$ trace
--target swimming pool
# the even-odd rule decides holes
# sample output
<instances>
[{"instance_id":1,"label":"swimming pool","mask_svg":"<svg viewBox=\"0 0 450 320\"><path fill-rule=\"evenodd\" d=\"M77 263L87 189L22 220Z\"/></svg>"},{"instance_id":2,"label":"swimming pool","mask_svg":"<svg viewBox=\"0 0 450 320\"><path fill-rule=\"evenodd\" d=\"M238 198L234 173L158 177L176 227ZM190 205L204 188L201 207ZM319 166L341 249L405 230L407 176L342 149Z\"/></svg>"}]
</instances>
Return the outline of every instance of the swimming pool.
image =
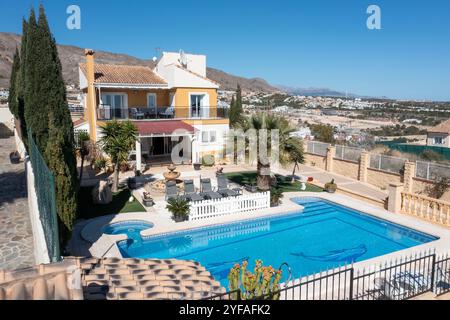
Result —
<instances>
[{"instance_id":1,"label":"swimming pool","mask_svg":"<svg viewBox=\"0 0 450 320\"><path fill-rule=\"evenodd\" d=\"M179 232L156 236L144 237L142 243L133 245L126 241L120 241L118 245L123 257L156 258L174 258L198 261L210 271L224 286L228 285L227 275L234 263L247 260L252 268L256 259L261 259L265 265L271 265L277 269L283 262L289 263L294 278L311 274L348 263L361 261L436 240L437 238L412 229L401 226L322 199L304 197L291 200L306 207L303 212L255 219L246 221ZM283 275L283 281L288 277L286 271Z\"/></svg>"},{"instance_id":2,"label":"swimming pool","mask_svg":"<svg viewBox=\"0 0 450 320\"><path fill-rule=\"evenodd\" d=\"M103 227L102 232L109 235L126 234L128 238L127 243L129 248L131 244L136 245L142 243L142 238L140 232L151 228L155 225L152 223L141 220L127 220L129 221L124 221L112 223L107 225Z\"/></svg>"}]
</instances>

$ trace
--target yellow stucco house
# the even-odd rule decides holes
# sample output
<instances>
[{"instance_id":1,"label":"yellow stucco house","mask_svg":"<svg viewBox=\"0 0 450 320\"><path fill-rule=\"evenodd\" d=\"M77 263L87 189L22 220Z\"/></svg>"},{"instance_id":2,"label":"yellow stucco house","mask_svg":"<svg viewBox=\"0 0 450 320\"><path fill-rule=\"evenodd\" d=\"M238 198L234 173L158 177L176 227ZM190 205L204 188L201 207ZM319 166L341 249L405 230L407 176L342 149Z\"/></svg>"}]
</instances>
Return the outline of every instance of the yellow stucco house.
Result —
<instances>
[{"instance_id":1,"label":"yellow stucco house","mask_svg":"<svg viewBox=\"0 0 450 320\"><path fill-rule=\"evenodd\" d=\"M173 148L184 146L179 154L183 156L183 162L201 162L203 156L211 154L217 157L224 148L224 137L229 129L228 109L218 107L217 92L219 85L206 77L206 56L169 52L163 52L153 68L141 66L96 64L94 51L85 49L86 63L79 64L80 88L83 93L84 116L91 139L97 141L101 135L101 125L110 120L131 120L139 130L139 138L136 144L136 160L139 165L144 157L147 161L170 161Z\"/></svg>"}]
</instances>

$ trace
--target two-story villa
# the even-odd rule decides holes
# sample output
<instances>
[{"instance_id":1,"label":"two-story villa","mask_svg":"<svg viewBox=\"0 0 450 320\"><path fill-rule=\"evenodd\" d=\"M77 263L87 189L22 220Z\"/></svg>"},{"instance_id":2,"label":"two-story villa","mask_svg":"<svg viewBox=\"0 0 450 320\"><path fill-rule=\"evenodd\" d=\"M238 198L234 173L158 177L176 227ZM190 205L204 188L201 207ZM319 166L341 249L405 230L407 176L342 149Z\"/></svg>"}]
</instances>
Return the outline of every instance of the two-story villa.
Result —
<instances>
[{"instance_id":1,"label":"two-story villa","mask_svg":"<svg viewBox=\"0 0 450 320\"><path fill-rule=\"evenodd\" d=\"M180 53L164 52L157 61L154 69L142 66L96 64L94 57L94 51L85 49L86 63L79 65L80 87L83 93L83 101L88 129L91 139L97 142L101 134L101 125L112 120L131 120L139 130L139 138L136 144L136 161L139 165L144 157L147 161L162 160L169 161L173 147L182 141L190 143L191 154L185 154L193 163L201 162L203 156L210 154L217 157L224 148L224 137L229 129L228 109L218 107L217 92L219 85L206 77L206 56ZM181 153L186 152L186 147Z\"/></svg>"}]
</instances>

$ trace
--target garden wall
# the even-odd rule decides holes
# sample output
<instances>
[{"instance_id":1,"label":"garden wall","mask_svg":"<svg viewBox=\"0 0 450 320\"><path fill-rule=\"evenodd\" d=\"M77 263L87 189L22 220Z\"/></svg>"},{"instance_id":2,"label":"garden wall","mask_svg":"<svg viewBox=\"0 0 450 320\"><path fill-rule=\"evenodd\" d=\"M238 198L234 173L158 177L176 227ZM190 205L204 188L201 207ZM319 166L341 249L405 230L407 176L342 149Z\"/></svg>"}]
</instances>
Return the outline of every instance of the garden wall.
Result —
<instances>
[{"instance_id":1,"label":"garden wall","mask_svg":"<svg viewBox=\"0 0 450 320\"><path fill-rule=\"evenodd\" d=\"M400 183L401 181L401 176L397 174L379 170L368 168L367 175L367 183L368 183L377 187L384 190L388 187L389 183L394 183L392 182Z\"/></svg>"},{"instance_id":2,"label":"garden wall","mask_svg":"<svg viewBox=\"0 0 450 320\"><path fill-rule=\"evenodd\" d=\"M326 157L321 156L313 154L306 153L305 156L305 164L306 164L310 166L319 168L325 170L326 168Z\"/></svg>"},{"instance_id":3,"label":"garden wall","mask_svg":"<svg viewBox=\"0 0 450 320\"><path fill-rule=\"evenodd\" d=\"M343 160L338 159L334 159L333 162L333 172L339 174L340 174L353 179L358 180L359 172L359 163Z\"/></svg>"}]
</instances>

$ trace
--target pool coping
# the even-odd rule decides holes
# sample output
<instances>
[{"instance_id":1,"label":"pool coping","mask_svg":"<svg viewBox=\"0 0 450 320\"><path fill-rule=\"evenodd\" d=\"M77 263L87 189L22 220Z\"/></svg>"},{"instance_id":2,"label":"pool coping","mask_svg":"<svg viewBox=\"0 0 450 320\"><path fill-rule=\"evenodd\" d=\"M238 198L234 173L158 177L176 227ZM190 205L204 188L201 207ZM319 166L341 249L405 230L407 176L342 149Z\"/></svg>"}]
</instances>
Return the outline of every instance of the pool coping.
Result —
<instances>
[{"instance_id":1,"label":"pool coping","mask_svg":"<svg viewBox=\"0 0 450 320\"><path fill-rule=\"evenodd\" d=\"M117 235L110 235L102 234L98 237L99 230L107 224L129 220L143 220L154 224L153 228L141 231L141 234L144 238L162 236L179 232L187 232L194 229L199 229L272 217L292 214L301 211L303 207L293 202L292 199L310 197L323 199L351 209L357 210L365 214L397 224L437 238L439 239L433 241L358 262L352 266L356 269L361 269L398 258L404 257L422 252L433 250L440 254L450 252L450 230L426 221L402 214L394 214L374 205L340 194L318 193L290 192L285 194L284 201L280 206L253 213L238 214L210 219L176 223L172 221L168 212L162 208L155 213L131 213L101 217L86 225L81 232L83 239L92 243L90 250L93 256L101 257L102 256L123 258L117 245L119 241L128 239L125 234ZM92 231L96 231L97 236L92 236ZM316 270L319 272L324 270Z\"/></svg>"}]
</instances>

